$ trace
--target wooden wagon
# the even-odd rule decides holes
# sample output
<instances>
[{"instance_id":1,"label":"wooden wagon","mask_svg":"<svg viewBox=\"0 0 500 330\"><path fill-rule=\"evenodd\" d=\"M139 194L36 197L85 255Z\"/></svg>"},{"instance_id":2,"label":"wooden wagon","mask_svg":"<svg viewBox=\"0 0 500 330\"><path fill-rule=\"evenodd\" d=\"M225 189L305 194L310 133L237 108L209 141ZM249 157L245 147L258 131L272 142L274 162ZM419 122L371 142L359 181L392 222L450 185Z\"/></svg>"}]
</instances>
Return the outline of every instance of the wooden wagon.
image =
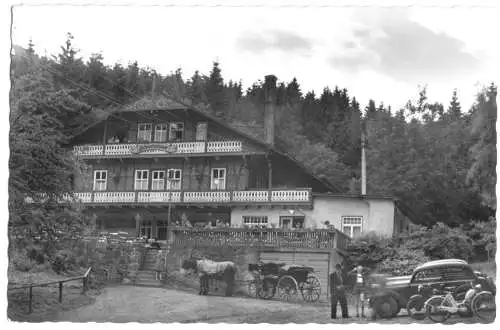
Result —
<instances>
[{"instance_id":1,"label":"wooden wagon","mask_svg":"<svg viewBox=\"0 0 500 330\"><path fill-rule=\"evenodd\" d=\"M300 265L291 265L272 263L259 263L257 264L249 264L249 271L253 275L253 279L248 282L248 291L251 296L257 297L263 299L272 299L276 294L280 300L288 301L296 299L300 291L304 300L308 302L315 302L319 300L321 293L321 287L319 277L314 274L314 268Z\"/></svg>"}]
</instances>

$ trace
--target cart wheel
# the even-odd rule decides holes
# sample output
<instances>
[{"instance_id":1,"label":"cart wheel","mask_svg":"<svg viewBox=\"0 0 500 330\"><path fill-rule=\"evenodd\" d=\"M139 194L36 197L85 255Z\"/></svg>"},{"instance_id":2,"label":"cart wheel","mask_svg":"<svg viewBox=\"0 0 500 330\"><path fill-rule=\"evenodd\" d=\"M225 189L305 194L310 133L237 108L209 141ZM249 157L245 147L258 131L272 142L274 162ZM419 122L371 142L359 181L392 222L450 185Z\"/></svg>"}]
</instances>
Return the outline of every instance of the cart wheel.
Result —
<instances>
[{"instance_id":1,"label":"cart wheel","mask_svg":"<svg viewBox=\"0 0 500 330\"><path fill-rule=\"evenodd\" d=\"M287 275L285 276L284 276L279 280L277 285L278 295L280 299L286 301L290 301L296 298L298 294L298 286L297 281L292 277Z\"/></svg>"},{"instance_id":2,"label":"cart wheel","mask_svg":"<svg viewBox=\"0 0 500 330\"><path fill-rule=\"evenodd\" d=\"M259 283L260 281L256 279L254 279L250 281L249 280L247 290L250 297L255 298L259 297L258 296L259 289L260 283Z\"/></svg>"},{"instance_id":3,"label":"cart wheel","mask_svg":"<svg viewBox=\"0 0 500 330\"><path fill-rule=\"evenodd\" d=\"M300 285L300 289L303 299L308 302L315 302L319 300L321 293L321 285L318 277L314 275L308 275L306 281L301 283Z\"/></svg>"},{"instance_id":4,"label":"cart wheel","mask_svg":"<svg viewBox=\"0 0 500 330\"><path fill-rule=\"evenodd\" d=\"M479 292L473 299L471 303L471 307L474 314L478 319L482 322L490 323L494 321L496 317L496 310L495 297L489 292Z\"/></svg>"},{"instance_id":5,"label":"cart wheel","mask_svg":"<svg viewBox=\"0 0 500 330\"><path fill-rule=\"evenodd\" d=\"M259 292L260 298L268 300L273 298L276 292L276 281L272 281L274 280L268 278L264 278L264 279L261 283L260 291Z\"/></svg>"}]
</instances>

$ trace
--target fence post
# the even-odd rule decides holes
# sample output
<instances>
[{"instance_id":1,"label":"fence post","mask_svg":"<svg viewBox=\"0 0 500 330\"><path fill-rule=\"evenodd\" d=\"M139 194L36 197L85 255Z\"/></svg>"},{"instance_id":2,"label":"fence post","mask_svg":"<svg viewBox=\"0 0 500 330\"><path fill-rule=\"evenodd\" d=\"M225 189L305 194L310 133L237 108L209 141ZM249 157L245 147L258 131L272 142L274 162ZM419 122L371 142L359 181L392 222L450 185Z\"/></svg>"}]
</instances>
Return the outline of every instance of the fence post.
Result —
<instances>
[{"instance_id":1,"label":"fence post","mask_svg":"<svg viewBox=\"0 0 500 330\"><path fill-rule=\"evenodd\" d=\"M33 288L31 285L29 288L29 314L33 313L32 312L32 302L33 292Z\"/></svg>"},{"instance_id":2,"label":"fence post","mask_svg":"<svg viewBox=\"0 0 500 330\"><path fill-rule=\"evenodd\" d=\"M85 277L83 277L82 282L83 285L82 290L82 294L86 294L85 293L87 289L87 278Z\"/></svg>"},{"instance_id":3,"label":"fence post","mask_svg":"<svg viewBox=\"0 0 500 330\"><path fill-rule=\"evenodd\" d=\"M61 282L63 281L59 282L59 303L63 302L62 301L62 296L63 282Z\"/></svg>"}]
</instances>

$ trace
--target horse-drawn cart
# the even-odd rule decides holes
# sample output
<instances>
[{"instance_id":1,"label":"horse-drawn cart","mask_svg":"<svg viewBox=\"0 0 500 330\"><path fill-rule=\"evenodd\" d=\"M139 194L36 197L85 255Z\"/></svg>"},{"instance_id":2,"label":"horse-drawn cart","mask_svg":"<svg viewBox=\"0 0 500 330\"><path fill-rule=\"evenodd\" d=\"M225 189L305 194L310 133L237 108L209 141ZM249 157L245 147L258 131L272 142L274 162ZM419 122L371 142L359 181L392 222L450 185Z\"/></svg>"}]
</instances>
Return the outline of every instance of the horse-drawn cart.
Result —
<instances>
[{"instance_id":1,"label":"horse-drawn cart","mask_svg":"<svg viewBox=\"0 0 500 330\"><path fill-rule=\"evenodd\" d=\"M248 291L250 295L263 299L272 299L277 292L279 299L287 301L295 299L300 291L304 300L308 302L315 302L320 299L321 289L319 278L314 273L314 268L300 265L291 265L271 263L260 263L258 264L249 264L249 270L253 275L253 280L248 282Z\"/></svg>"}]
</instances>

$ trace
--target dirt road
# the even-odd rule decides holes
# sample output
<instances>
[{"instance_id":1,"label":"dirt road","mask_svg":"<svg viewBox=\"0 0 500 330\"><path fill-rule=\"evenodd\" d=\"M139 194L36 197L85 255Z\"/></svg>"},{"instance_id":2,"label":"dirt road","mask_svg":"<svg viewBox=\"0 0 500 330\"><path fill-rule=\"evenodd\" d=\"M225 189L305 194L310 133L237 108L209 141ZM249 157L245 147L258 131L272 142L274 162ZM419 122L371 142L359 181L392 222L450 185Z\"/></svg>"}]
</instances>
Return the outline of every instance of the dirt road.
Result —
<instances>
[{"instance_id":1,"label":"dirt road","mask_svg":"<svg viewBox=\"0 0 500 330\"><path fill-rule=\"evenodd\" d=\"M98 296L94 304L82 307L78 309L59 313L53 321L90 322L174 322L189 323L193 322L216 323L331 323L329 306L325 304L318 305L308 304L287 303L279 301L269 301L239 297L200 296L193 292L189 292L169 289L126 286L108 287L100 296ZM377 321L379 323L407 323L411 321L406 317L399 317L394 319ZM370 322L370 320L360 320L352 317L348 322ZM334 323L345 323L343 319L336 319ZM351 316L356 314L354 310L350 310Z\"/></svg>"}]
</instances>

